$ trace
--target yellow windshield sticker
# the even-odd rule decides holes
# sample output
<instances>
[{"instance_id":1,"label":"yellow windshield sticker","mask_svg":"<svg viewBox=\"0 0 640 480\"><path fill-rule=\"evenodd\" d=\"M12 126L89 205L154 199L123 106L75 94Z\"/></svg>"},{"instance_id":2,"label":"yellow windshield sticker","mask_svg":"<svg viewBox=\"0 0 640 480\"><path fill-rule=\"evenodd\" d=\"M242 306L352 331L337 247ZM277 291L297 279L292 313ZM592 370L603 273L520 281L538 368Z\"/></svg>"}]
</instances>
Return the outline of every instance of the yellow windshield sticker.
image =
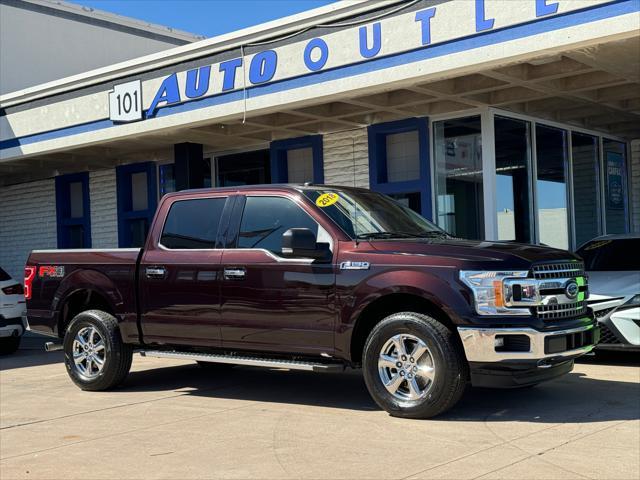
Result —
<instances>
[{"instance_id":1,"label":"yellow windshield sticker","mask_svg":"<svg viewBox=\"0 0 640 480\"><path fill-rule=\"evenodd\" d=\"M339 199L338 194L332 192L324 193L317 198L315 203L319 207L323 208L328 207L336 203Z\"/></svg>"}]
</instances>

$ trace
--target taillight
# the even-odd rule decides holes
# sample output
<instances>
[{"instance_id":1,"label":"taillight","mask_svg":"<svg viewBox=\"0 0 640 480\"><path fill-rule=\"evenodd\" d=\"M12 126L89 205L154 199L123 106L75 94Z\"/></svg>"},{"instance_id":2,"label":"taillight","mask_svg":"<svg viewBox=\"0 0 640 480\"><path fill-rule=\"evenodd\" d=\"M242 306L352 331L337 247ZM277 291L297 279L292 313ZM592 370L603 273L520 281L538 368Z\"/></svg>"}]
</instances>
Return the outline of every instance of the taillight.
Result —
<instances>
[{"instance_id":1,"label":"taillight","mask_svg":"<svg viewBox=\"0 0 640 480\"><path fill-rule=\"evenodd\" d=\"M24 291L25 299L31 299L32 293L32 283L35 276L36 271L36 267L32 266L26 266L24 274Z\"/></svg>"},{"instance_id":2,"label":"taillight","mask_svg":"<svg viewBox=\"0 0 640 480\"><path fill-rule=\"evenodd\" d=\"M14 285L13 285L2 288L3 293L7 295L12 295L23 294L24 290L21 284L16 284Z\"/></svg>"}]
</instances>

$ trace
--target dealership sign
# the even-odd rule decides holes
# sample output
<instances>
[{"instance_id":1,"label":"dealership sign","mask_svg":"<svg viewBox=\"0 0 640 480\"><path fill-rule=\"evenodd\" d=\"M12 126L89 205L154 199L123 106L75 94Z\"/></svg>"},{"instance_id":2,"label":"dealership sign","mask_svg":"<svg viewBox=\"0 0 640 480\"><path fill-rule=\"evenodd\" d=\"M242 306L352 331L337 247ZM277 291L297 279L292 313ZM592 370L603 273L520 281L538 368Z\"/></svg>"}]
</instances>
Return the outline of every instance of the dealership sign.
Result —
<instances>
[{"instance_id":1,"label":"dealership sign","mask_svg":"<svg viewBox=\"0 0 640 480\"><path fill-rule=\"evenodd\" d=\"M345 22L332 25L337 30L322 35L245 55L245 48L240 49L240 55L220 62L210 63L185 71L177 71L163 78L143 81L138 80L116 85L109 95L109 115L114 122L127 122L155 117L161 108L243 89L247 90L281 80L302 77L376 59L494 30L500 29L609 2L601 0L476 0L444 2L431 7L408 12L400 6L395 8L398 12L368 23Z\"/></svg>"}]
</instances>

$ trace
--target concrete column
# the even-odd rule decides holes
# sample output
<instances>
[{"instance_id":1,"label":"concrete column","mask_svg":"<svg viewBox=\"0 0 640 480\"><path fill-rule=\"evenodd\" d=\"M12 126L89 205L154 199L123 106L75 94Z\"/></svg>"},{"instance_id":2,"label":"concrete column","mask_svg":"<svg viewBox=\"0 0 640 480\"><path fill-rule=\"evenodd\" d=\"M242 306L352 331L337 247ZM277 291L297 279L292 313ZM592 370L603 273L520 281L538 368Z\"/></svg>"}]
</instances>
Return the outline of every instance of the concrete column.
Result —
<instances>
[{"instance_id":1,"label":"concrete column","mask_svg":"<svg viewBox=\"0 0 640 480\"><path fill-rule=\"evenodd\" d=\"M194 143L182 143L174 145L175 174L176 186L176 191L204 187L204 180L209 172L209 165L204 161L203 154L203 145Z\"/></svg>"}]
</instances>

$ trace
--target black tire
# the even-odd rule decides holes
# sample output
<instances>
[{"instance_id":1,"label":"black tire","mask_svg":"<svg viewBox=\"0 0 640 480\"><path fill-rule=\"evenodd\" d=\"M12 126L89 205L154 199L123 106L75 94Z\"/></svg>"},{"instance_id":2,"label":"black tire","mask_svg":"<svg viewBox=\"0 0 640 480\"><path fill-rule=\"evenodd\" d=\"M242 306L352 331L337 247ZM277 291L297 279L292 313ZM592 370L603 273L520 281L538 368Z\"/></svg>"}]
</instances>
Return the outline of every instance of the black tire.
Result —
<instances>
[{"instance_id":1,"label":"black tire","mask_svg":"<svg viewBox=\"0 0 640 480\"><path fill-rule=\"evenodd\" d=\"M13 336L9 337L4 337L0 338L0 355L7 355L15 353L18 349L21 341L21 337L17 336Z\"/></svg>"},{"instance_id":2,"label":"black tire","mask_svg":"<svg viewBox=\"0 0 640 480\"><path fill-rule=\"evenodd\" d=\"M427 315L410 312L392 314L376 325L368 337L364 347L363 360L363 372L366 385L375 402L392 416L407 418L429 418L443 413L458 402L465 390L468 382L468 366L454 333L441 323ZM378 359L383 348L392 337L401 334L408 334L421 340L427 347L435 373L431 382L426 384L423 397L416 399L400 399L386 389L378 370ZM400 389L408 389L408 383L402 383Z\"/></svg>"},{"instance_id":3,"label":"black tire","mask_svg":"<svg viewBox=\"0 0 640 480\"><path fill-rule=\"evenodd\" d=\"M98 391L111 389L122 383L128 375L132 362L133 346L122 342L117 320L113 315L99 310L88 310L75 315L66 331L63 344L65 357L65 366L72 381L83 390L92 391ZM93 377L83 376L76 366L73 358L74 342L78 333L88 327L94 327L103 341L104 349L104 357L102 369Z\"/></svg>"}]
</instances>

